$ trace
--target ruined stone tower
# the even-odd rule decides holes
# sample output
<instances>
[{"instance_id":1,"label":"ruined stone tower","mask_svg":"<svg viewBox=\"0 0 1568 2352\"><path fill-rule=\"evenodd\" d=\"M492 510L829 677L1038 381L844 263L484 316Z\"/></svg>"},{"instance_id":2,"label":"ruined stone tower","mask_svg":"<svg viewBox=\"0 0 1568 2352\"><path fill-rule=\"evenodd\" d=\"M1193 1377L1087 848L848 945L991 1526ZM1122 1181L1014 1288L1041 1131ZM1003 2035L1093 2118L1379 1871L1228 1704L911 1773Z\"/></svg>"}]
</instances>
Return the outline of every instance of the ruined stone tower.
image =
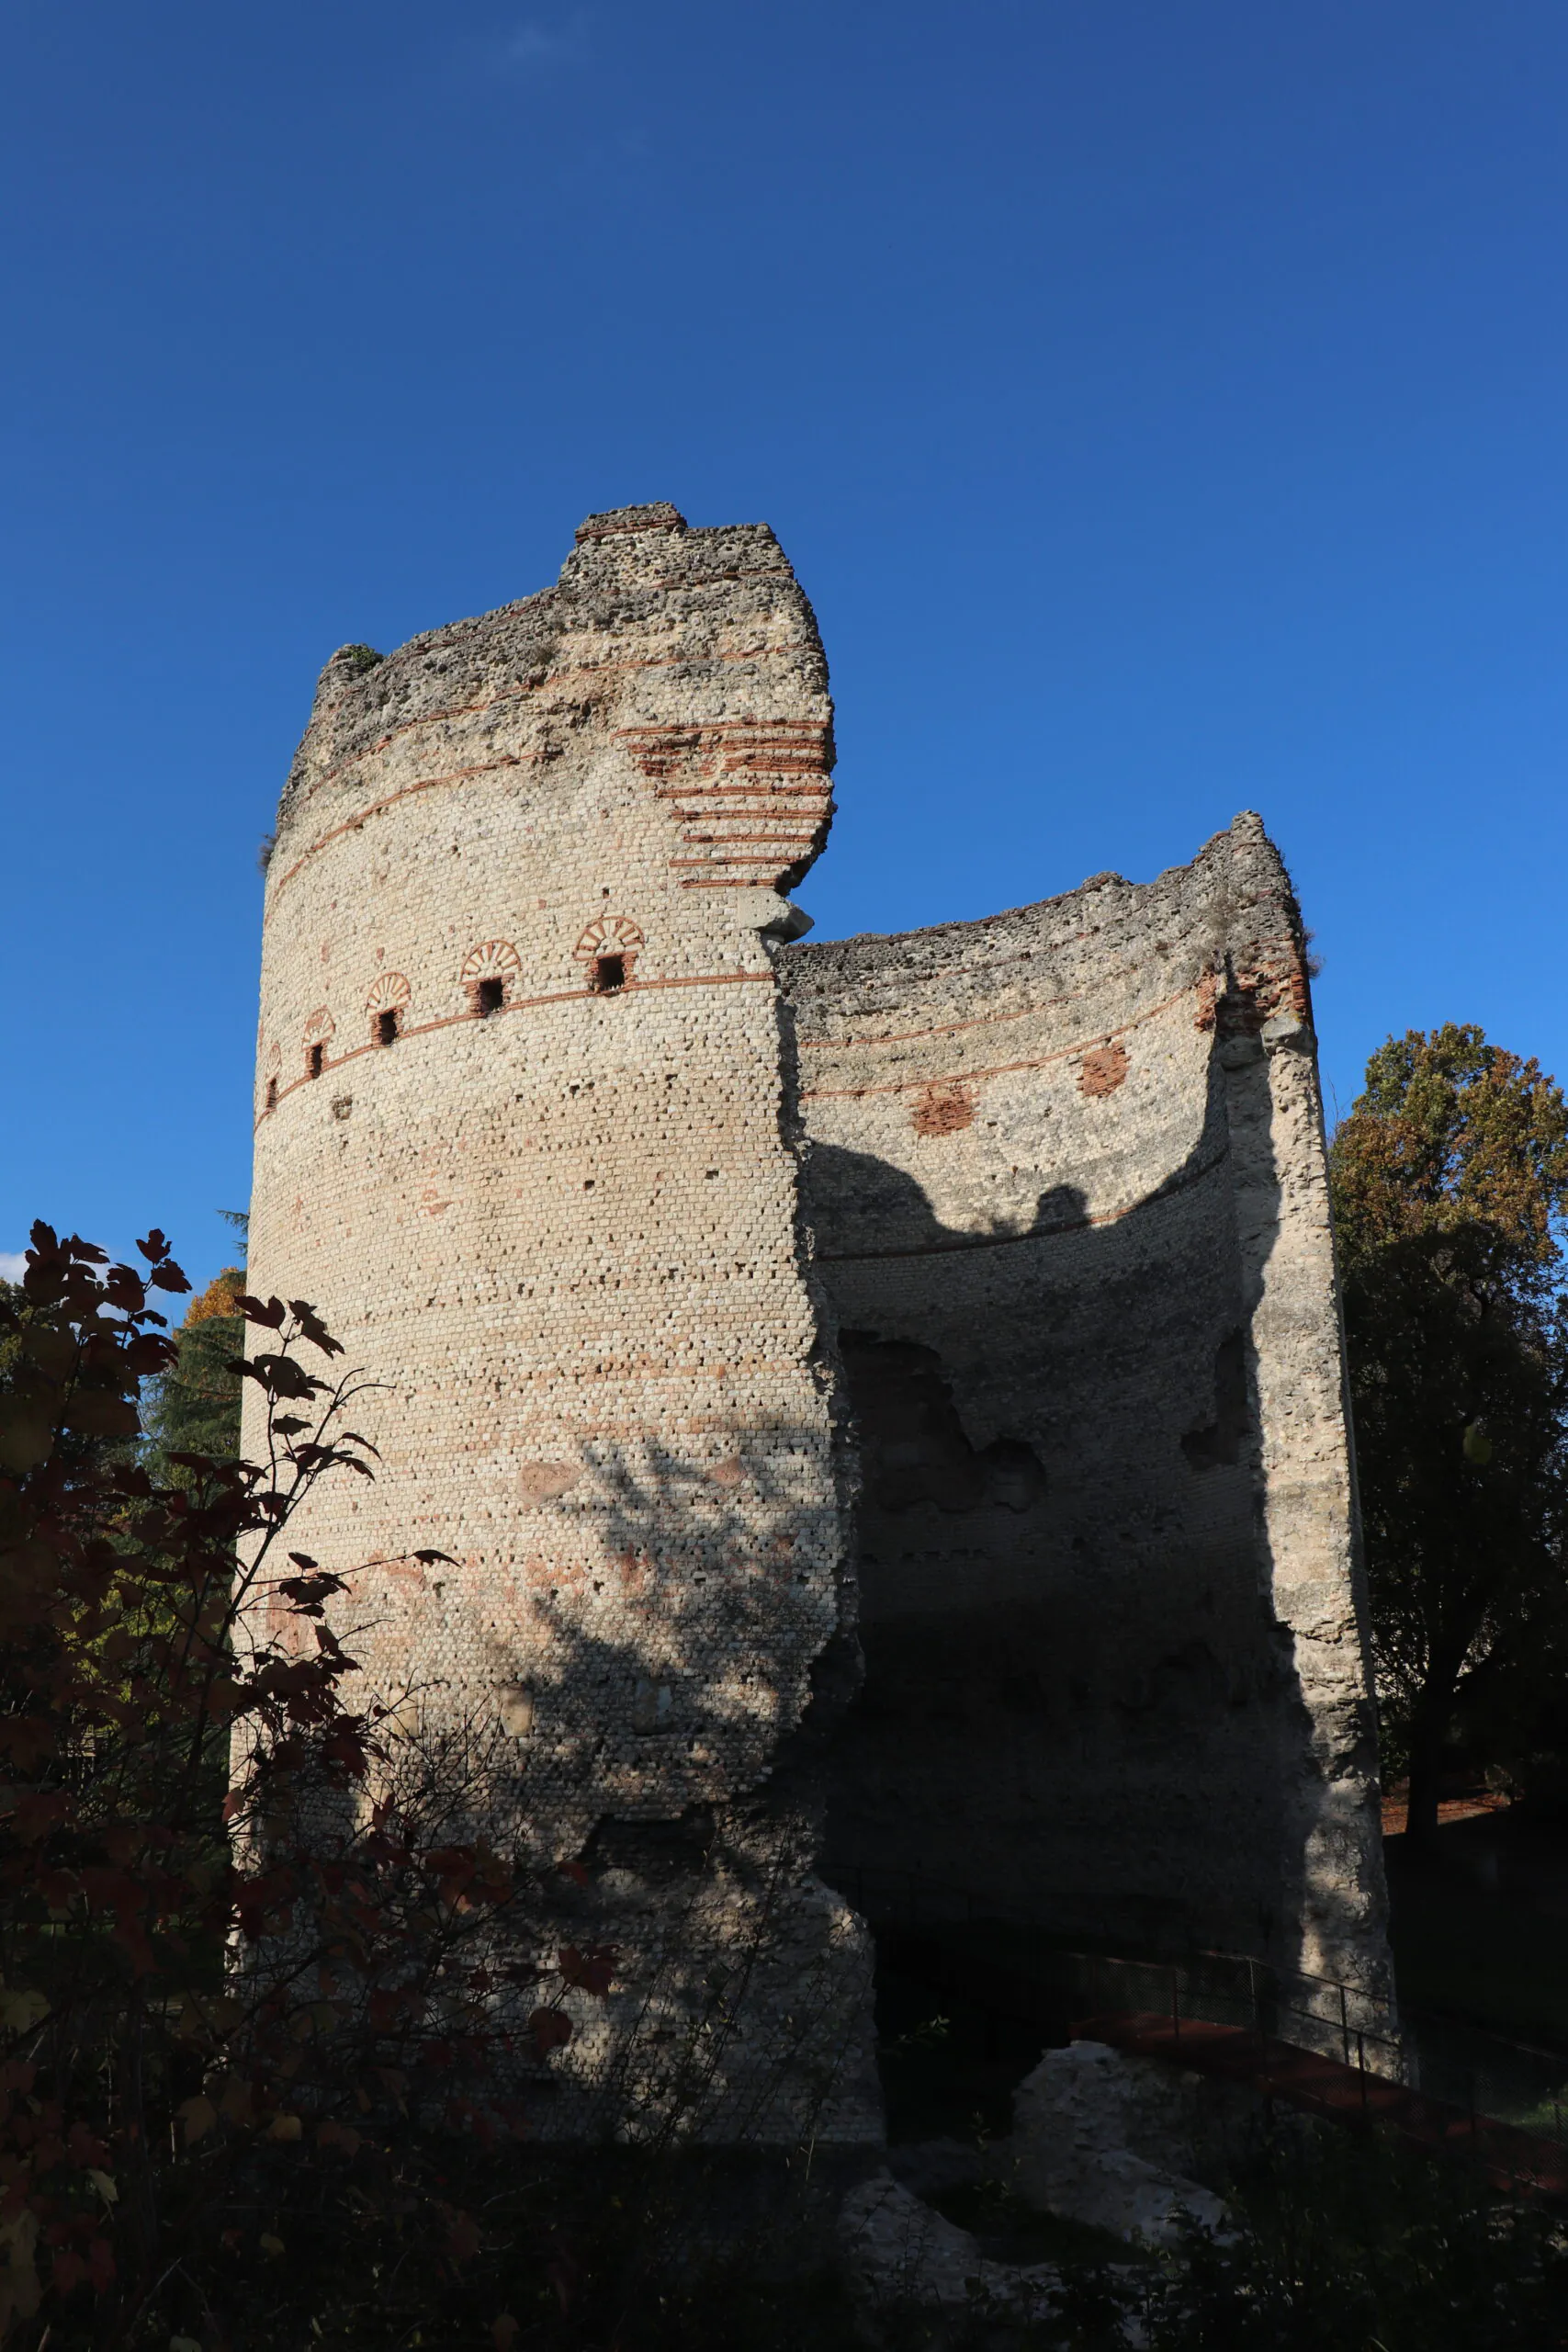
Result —
<instances>
[{"instance_id":1,"label":"ruined stone tower","mask_svg":"<svg viewBox=\"0 0 1568 2352\"><path fill-rule=\"evenodd\" d=\"M327 1566L355 1572L355 1654L384 1691L415 1684L422 1722L490 1721L511 1741L524 1803L546 1853L577 1855L604 1826L727 1819L761 1790L853 1618L829 1352L802 1238L781 1007L767 937L791 923L781 888L814 859L829 818L830 704L816 623L771 530L691 530L669 506L590 518L555 588L483 618L435 630L383 661L351 648L330 662L282 805L266 892L251 1272L256 1285L308 1296L385 1391L355 1412L383 1457L374 1487L322 1491L301 1537ZM791 1892L796 1941L845 1950L849 2005L864 1990L862 1931L809 1871ZM852 2067L815 2127L864 2138L863 2091ZM460 1566L375 1565L428 1544ZM635 1880L643 1857L625 1832L608 1859Z\"/></svg>"},{"instance_id":2,"label":"ruined stone tower","mask_svg":"<svg viewBox=\"0 0 1568 2352\"><path fill-rule=\"evenodd\" d=\"M635 1978L639 1934L702 1866L738 1896L772 1866L777 1959L734 2069L767 2132L867 2137L866 1936L813 1866L819 1791L831 1788L831 1885L887 1862L973 1883L998 1907L1328 1963L1374 1986L1383 1967L1372 1753L1318 1105L1299 922L1282 866L1254 818L1145 889L1114 878L989 922L829 947L799 946L787 892L823 845L832 752L826 665L808 604L765 526L693 530L667 505L590 517L554 588L380 656L351 647L329 662L282 805L266 890L251 1271L254 1288L309 1297L382 1389L359 1415L383 1458L374 1487L322 1490L301 1541L353 1583L356 1656L420 1723L481 1724L547 1851L598 1858ZM776 2023L808 1974L821 2030L779 2066ZM857 1561L866 1555L866 1686L858 1702ZM457 1566L409 1565L412 1545L439 1546Z\"/></svg>"}]
</instances>

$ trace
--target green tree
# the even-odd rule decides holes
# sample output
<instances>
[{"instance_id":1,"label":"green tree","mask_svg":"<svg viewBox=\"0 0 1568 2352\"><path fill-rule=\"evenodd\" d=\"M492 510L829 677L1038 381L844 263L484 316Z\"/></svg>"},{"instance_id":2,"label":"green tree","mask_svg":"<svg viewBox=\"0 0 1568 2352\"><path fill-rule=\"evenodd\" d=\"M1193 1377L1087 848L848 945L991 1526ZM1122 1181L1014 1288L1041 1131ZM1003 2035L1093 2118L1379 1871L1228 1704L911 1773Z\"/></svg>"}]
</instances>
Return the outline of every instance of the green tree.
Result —
<instances>
[{"instance_id":1,"label":"green tree","mask_svg":"<svg viewBox=\"0 0 1568 2352\"><path fill-rule=\"evenodd\" d=\"M243 1379L238 1364L243 1353L245 1326L239 1302L244 1287L243 1269L229 1266L190 1301L175 1340L176 1359L151 1386L143 1406L143 1424L152 1449L149 1465L155 1475L177 1484L187 1483L191 1473L172 1457L186 1454L228 1460L239 1457Z\"/></svg>"},{"instance_id":2,"label":"green tree","mask_svg":"<svg viewBox=\"0 0 1568 2352\"><path fill-rule=\"evenodd\" d=\"M1459 1730L1495 1749L1541 1714L1568 1656L1564 1548L1568 1527L1568 1316L1563 1309L1564 1213L1568 1206L1568 1102L1538 1065L1488 1043L1479 1026L1452 1024L1388 1041L1369 1060L1365 1091L1337 1130L1330 1152L1331 1188L1341 1266L1374 1647L1387 1754L1410 1769L1409 1829L1421 1839L1435 1833L1444 1746Z\"/></svg>"},{"instance_id":3,"label":"green tree","mask_svg":"<svg viewBox=\"0 0 1568 2352\"><path fill-rule=\"evenodd\" d=\"M6 1317L19 1313L23 1301L21 1286L0 1278L0 1395L4 1395L10 1386L21 1357L20 1339L16 1330L6 1328Z\"/></svg>"}]
</instances>

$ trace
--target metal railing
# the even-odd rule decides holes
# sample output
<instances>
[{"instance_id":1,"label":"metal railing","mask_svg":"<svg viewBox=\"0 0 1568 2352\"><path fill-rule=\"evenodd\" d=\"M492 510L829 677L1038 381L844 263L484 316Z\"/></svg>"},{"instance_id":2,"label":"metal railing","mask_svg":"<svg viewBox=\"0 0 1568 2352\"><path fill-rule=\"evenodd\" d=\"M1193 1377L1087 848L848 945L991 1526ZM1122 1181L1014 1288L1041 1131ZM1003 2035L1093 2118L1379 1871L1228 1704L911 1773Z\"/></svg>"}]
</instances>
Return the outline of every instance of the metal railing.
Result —
<instances>
[{"instance_id":1,"label":"metal railing","mask_svg":"<svg viewBox=\"0 0 1568 2352\"><path fill-rule=\"evenodd\" d=\"M914 1929L999 1928L1006 1941L992 1948L966 1938L945 1947L948 1986L978 2007L1032 2022L1044 2017L1145 2016L1169 2019L1172 2040L1179 2042L1183 2024L1240 2028L1261 2048L1270 2041L1336 2060L1362 2077L1366 2105L1378 2083L1401 2086L1414 2097L1467 2116L1478 2144L1487 2121L1527 2132L1568 2150L1568 2053L1417 2014L1397 2016L1388 1997L1343 1980L1276 1966L1252 1956L1201 1949L1175 1957L1135 1957L1075 1949L1055 1939L1050 1917L1081 1918L1086 1905L1081 1889L1057 1898L1035 1888L1027 1917L1005 1917L992 1898L900 1871L869 1868L840 1874L841 1892L875 1924ZM1174 1906L1154 1903L1148 1912L1164 1917L1147 1940L1168 1943Z\"/></svg>"}]
</instances>

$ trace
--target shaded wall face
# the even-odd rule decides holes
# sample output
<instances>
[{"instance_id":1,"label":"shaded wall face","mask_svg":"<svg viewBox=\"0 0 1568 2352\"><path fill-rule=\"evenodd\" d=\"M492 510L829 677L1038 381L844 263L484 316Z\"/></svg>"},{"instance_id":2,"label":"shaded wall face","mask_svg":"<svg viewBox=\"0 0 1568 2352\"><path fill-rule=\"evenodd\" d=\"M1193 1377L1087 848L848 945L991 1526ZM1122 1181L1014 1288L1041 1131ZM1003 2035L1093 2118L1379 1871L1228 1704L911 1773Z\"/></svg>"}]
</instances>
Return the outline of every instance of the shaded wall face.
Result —
<instances>
[{"instance_id":1,"label":"shaded wall face","mask_svg":"<svg viewBox=\"0 0 1568 2352\"><path fill-rule=\"evenodd\" d=\"M332 662L282 809L266 902L251 1272L255 1289L310 1298L377 1386L353 1413L382 1454L377 1484L334 1483L312 1501L297 1540L350 1583L354 1652L383 1694L415 1690L409 1723L478 1727L547 1854L576 1853L610 1821L659 1821L737 1804L757 1789L808 1702L815 1666L849 1611L829 1374L797 1235L797 1159L782 1136L783 1053L775 978L761 926L784 913L775 888L813 855L827 822L830 706L812 616L769 531L694 532L658 515L602 518L543 596L418 641L374 667ZM816 1926L829 1942L853 1933L824 1894ZM452 1566L408 1560L416 1545L452 1554Z\"/></svg>"},{"instance_id":2,"label":"shaded wall face","mask_svg":"<svg viewBox=\"0 0 1568 2352\"><path fill-rule=\"evenodd\" d=\"M1303 1028L1289 888L1266 841L1244 828L1146 890L1111 880L1021 914L897 939L788 951L808 1133L808 1194L821 1272L837 1311L863 1461L859 1533L866 1684L840 1748L829 1838L840 1869L903 1867L1080 1929L1137 1941L1193 1940L1378 1973L1382 1928L1331 1263L1296 1282L1285 1353L1311 1358L1318 1385L1302 1396L1311 1504L1264 1420L1279 1413L1280 1318L1268 1284L1294 1173L1273 1165L1274 1124L1236 1094L1271 1068L1262 1029ZM1313 1622L1297 1625L1280 1585L1270 1518L1291 1508L1296 1576L1312 1562ZM1304 1165L1322 1146L1297 1123L1284 1141Z\"/></svg>"}]
</instances>

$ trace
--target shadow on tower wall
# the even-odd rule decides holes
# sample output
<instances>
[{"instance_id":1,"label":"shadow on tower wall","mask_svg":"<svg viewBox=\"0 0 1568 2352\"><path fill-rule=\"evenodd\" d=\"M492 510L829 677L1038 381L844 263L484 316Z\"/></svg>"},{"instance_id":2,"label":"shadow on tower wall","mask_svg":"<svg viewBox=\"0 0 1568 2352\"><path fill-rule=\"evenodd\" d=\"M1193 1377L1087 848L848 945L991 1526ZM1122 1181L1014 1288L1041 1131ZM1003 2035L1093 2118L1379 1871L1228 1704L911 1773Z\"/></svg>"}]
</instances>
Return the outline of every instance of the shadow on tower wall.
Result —
<instances>
[{"instance_id":1,"label":"shadow on tower wall","mask_svg":"<svg viewBox=\"0 0 1568 2352\"><path fill-rule=\"evenodd\" d=\"M868 2146L880 2136L868 1935L852 1907L817 1875L823 1806L822 1759L858 1678L858 1654L839 1630L838 1515L818 1487L822 1430L773 1426L753 1432L744 1486L715 1481L715 1461L659 1442L584 1444L579 1478L563 1502L558 1581L535 1590L532 1613L497 1630L487 1668L446 1681L412 1677L378 1695L395 1711L388 1771L442 1798L447 1837L482 1836L526 1860L547 1892L534 1924L540 1949L613 1949L616 1973L607 2000L563 1995L578 2030L569 2046L534 2062L519 2008L515 2075L542 2138ZM419 1612L440 1605L434 1589L412 1600L367 1586L345 1640L369 1661L420 1656ZM802 1533L794 1545L757 1532L794 1515Z\"/></svg>"},{"instance_id":2,"label":"shadow on tower wall","mask_svg":"<svg viewBox=\"0 0 1568 2352\"><path fill-rule=\"evenodd\" d=\"M891 1871L972 1891L991 1912L1122 1950L1228 1949L1296 1967L1306 1949L1363 1975L1368 1944L1381 1945L1381 1882L1368 1885L1363 1816L1376 1760L1370 1705L1348 1722L1308 1705L1291 1629L1277 1617L1263 1494L1254 1317L1281 1214L1267 1065L1256 1039L1211 1067L1201 1131L1178 1167L1124 1214L1095 1223L1082 1191L1065 1182L1042 1193L1027 1224L985 1235L944 1226L909 1172L874 1156L816 1142L807 1166L819 1272L836 1309L863 1462L858 1534L865 1683L838 1737L831 1766L828 1872L848 1889Z\"/></svg>"}]
</instances>

